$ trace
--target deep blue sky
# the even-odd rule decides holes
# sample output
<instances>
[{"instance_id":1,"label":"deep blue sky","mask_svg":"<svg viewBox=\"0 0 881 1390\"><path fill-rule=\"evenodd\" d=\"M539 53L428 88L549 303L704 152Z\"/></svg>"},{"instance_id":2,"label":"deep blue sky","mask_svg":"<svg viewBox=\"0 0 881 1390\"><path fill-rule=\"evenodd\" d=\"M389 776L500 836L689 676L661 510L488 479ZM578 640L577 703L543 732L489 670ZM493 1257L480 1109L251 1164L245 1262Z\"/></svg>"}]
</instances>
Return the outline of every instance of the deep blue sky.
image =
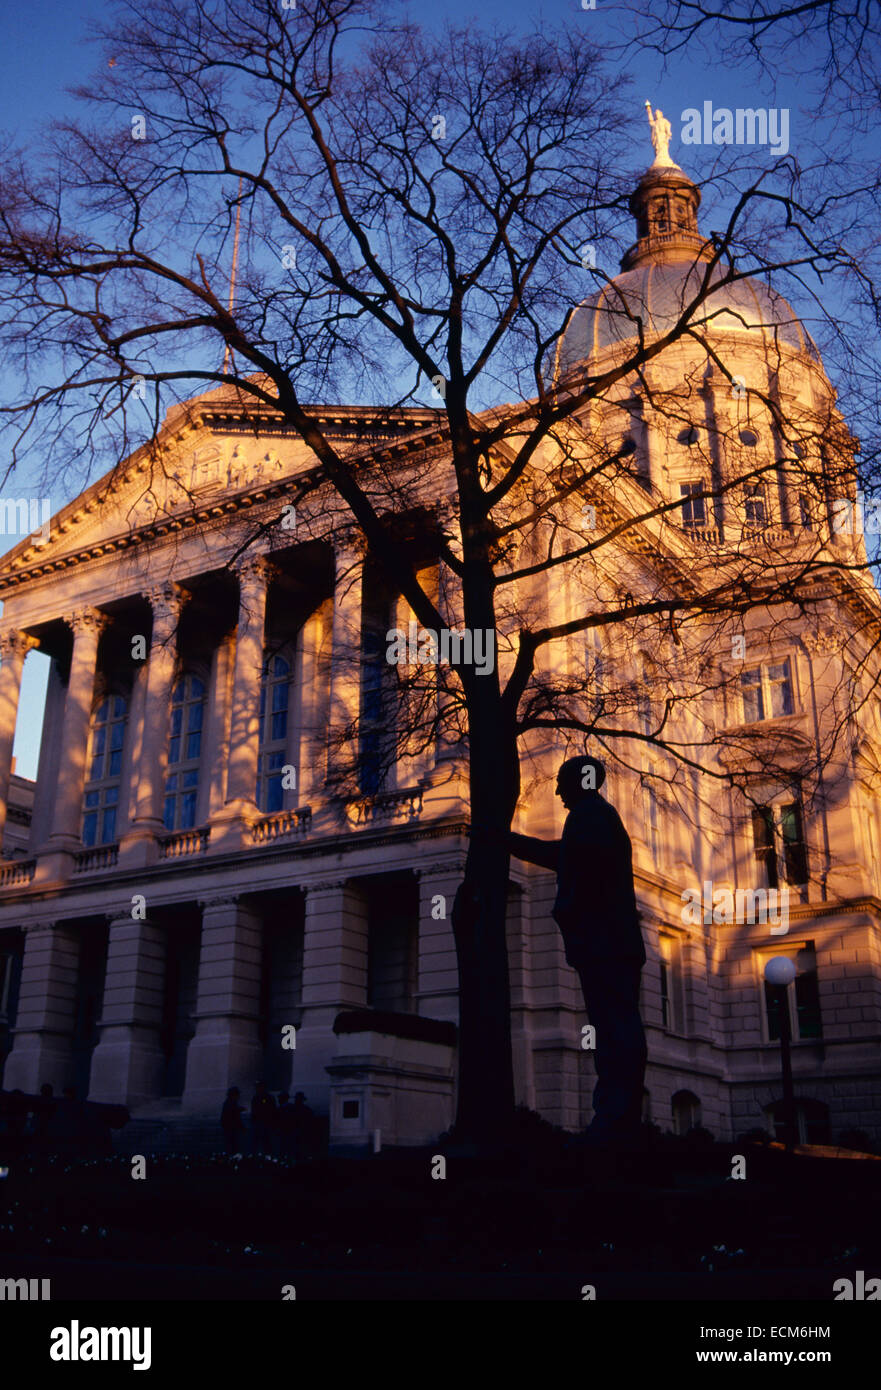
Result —
<instances>
[{"instance_id":1,"label":"deep blue sky","mask_svg":"<svg viewBox=\"0 0 881 1390\"><path fill-rule=\"evenodd\" d=\"M101 0L0 0L0 128L14 144L26 144L44 122L76 113L77 104L65 89L85 81L102 58L96 46L86 41L88 25L113 10ZM635 78L632 99L640 116L645 97L664 110L673 127L672 155L694 176L700 179L703 151L679 144L680 112L710 99L718 106L791 106L793 147L811 122L811 93L803 84L783 83L778 92L727 62L721 53L712 63L693 51L662 74L659 60L644 56L630 70ZM583 10L579 0L548 0L540 6L513 0L448 0L447 4L410 6L413 19L421 24L456 23L473 16L481 26L514 26L526 29L563 23L577 27L592 41L616 43L629 24L624 7L598 0L594 10ZM47 662L36 653L28 657L15 750L19 773L34 777ZM647 127L643 125L633 149L633 170L637 174L652 161ZM51 499L53 514L70 498L58 496ZM18 479L18 495L27 492L27 479Z\"/></svg>"}]
</instances>

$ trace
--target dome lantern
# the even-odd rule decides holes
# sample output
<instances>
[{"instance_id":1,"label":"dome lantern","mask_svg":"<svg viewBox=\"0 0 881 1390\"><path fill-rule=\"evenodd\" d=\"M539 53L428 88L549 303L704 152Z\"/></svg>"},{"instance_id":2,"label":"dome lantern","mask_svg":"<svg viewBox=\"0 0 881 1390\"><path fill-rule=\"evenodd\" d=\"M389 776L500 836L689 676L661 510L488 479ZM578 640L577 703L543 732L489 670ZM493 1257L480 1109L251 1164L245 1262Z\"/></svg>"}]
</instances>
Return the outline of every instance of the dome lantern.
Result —
<instances>
[{"instance_id":1,"label":"dome lantern","mask_svg":"<svg viewBox=\"0 0 881 1390\"><path fill-rule=\"evenodd\" d=\"M629 208L636 221L638 240L622 258L621 267L624 272L649 259L655 262L693 261L710 256L711 252L698 230L697 213L701 199L700 191L691 179L669 156L670 125L659 109L653 113L648 100L646 104L656 159L642 177L630 197Z\"/></svg>"}]
</instances>

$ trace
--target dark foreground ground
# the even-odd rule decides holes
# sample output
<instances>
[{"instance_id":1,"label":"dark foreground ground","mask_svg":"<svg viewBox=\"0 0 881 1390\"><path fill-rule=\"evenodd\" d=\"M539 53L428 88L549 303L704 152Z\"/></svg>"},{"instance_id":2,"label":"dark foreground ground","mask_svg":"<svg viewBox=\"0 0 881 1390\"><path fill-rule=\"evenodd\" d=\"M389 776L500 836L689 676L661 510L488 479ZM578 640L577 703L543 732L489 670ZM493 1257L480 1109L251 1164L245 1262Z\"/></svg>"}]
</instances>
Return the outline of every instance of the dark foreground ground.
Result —
<instances>
[{"instance_id":1,"label":"dark foreground ground","mask_svg":"<svg viewBox=\"0 0 881 1390\"><path fill-rule=\"evenodd\" d=\"M372 1158L318 1159L296 1164L260 1157L146 1156L146 1177L134 1179L131 1158L0 1157L9 1172L0 1182L0 1277L51 1279L51 1300L133 1300L507 1300L582 1301L593 1292L597 1300L708 1301L834 1300L837 1279L881 1276L881 1162L792 1155L755 1145L710 1145L695 1151L680 1143L611 1156L513 1150L482 1158L446 1151L446 1177L435 1177L438 1149L382 1153ZM746 1179L731 1179L735 1152L746 1156Z\"/></svg>"}]
</instances>

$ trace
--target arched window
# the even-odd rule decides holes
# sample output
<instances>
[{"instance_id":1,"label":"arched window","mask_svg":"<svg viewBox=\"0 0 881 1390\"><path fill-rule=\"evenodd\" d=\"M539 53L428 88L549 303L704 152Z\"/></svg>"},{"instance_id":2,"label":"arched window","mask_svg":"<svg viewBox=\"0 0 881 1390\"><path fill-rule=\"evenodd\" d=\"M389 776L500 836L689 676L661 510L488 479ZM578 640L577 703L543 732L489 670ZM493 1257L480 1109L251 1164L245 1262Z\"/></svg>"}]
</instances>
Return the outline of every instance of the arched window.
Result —
<instances>
[{"instance_id":1,"label":"arched window","mask_svg":"<svg viewBox=\"0 0 881 1390\"><path fill-rule=\"evenodd\" d=\"M172 692L171 727L163 816L165 828L170 831L189 829L195 826L206 694L206 684L194 673L186 673L179 678Z\"/></svg>"},{"instance_id":2,"label":"arched window","mask_svg":"<svg viewBox=\"0 0 881 1390\"><path fill-rule=\"evenodd\" d=\"M129 703L122 694L110 694L94 710L91 728L87 778L84 789L82 842L87 848L112 843L116 840L117 817L123 750Z\"/></svg>"},{"instance_id":3,"label":"arched window","mask_svg":"<svg viewBox=\"0 0 881 1390\"><path fill-rule=\"evenodd\" d=\"M264 663L260 695L257 803L262 812L271 813L282 810L284 805L283 768L285 766L292 664L286 655L275 654Z\"/></svg>"}]
</instances>

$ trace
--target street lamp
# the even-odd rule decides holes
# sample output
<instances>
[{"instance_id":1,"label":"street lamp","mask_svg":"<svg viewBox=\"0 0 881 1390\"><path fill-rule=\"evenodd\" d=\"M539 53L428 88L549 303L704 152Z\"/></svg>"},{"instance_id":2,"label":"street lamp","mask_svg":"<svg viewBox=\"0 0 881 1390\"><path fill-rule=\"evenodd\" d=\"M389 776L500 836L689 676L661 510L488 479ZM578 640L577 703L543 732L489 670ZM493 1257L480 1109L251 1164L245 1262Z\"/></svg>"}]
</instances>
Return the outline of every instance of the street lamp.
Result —
<instances>
[{"instance_id":1,"label":"street lamp","mask_svg":"<svg viewBox=\"0 0 881 1390\"><path fill-rule=\"evenodd\" d=\"M787 956L776 956L767 961L764 968L764 978L773 991L777 1002L780 1025L781 1062L783 1093L783 1120L786 1152L791 1153L797 1137L796 1118L790 1048L791 1036L787 989L797 974L795 963Z\"/></svg>"}]
</instances>

